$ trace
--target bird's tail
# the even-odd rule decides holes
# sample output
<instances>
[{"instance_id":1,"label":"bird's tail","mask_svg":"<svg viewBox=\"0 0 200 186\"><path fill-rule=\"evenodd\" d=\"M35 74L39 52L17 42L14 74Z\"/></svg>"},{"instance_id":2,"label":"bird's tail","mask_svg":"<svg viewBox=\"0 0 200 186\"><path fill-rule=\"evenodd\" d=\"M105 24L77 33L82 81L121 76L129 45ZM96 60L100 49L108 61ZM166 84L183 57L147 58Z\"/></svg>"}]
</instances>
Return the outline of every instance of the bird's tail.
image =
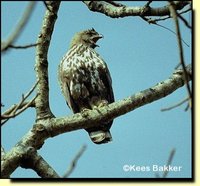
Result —
<instances>
[{"instance_id":1,"label":"bird's tail","mask_svg":"<svg viewBox=\"0 0 200 186\"><path fill-rule=\"evenodd\" d=\"M110 131L108 130L106 131L100 130L96 131L89 132L89 135L92 141L96 144L100 144L107 143L112 141L112 137Z\"/></svg>"}]
</instances>

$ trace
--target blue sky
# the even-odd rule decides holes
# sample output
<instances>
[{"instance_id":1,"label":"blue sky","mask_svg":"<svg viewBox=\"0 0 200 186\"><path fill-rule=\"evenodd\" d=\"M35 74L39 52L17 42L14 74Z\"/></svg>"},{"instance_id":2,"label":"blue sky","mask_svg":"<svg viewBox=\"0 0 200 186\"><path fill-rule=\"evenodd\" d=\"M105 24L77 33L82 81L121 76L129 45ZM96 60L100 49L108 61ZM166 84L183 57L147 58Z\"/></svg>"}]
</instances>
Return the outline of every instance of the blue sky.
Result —
<instances>
[{"instance_id":1,"label":"blue sky","mask_svg":"<svg viewBox=\"0 0 200 186\"><path fill-rule=\"evenodd\" d=\"M87 149L78 162L77 167L70 176L71 178L114 177L127 178L144 177L148 178L155 177L155 172L151 171L124 171L122 166L127 165L145 166L160 165L166 164L171 149L175 147L176 151L172 164L174 166L182 166L181 171L168 173L168 177L191 177L191 115L190 111L184 112L186 105L177 108L167 112L161 112L160 109L174 104L185 98L187 95L186 87L182 87L172 94L162 99L137 109L127 114L115 119L111 131L114 142L103 145L96 145L91 142L87 134L84 130L80 130L63 134L47 140L42 148L38 151L48 163L56 170L59 175L63 175L71 161L83 144L87 144ZM120 100L137 92L150 87L163 80L167 79L173 72L179 61L178 49L175 35L165 29L154 25L150 25L138 17L129 17L117 19L113 19L101 14L89 11L87 7L81 2L62 2L60 8L52 37L51 43L48 56L49 66L50 106L54 114L58 117L71 115L72 113L67 106L61 93L57 78L57 71L60 61L67 50L73 34L81 30L92 28L104 35L104 39L100 40L98 43L100 47L96 49L108 65L113 81L113 88L116 100ZM13 104L19 102L22 94L27 92L32 86L36 80L34 69L35 59L35 48L20 50L11 49L8 53L2 55L2 68L1 72L2 84L2 101L5 106L2 110L3 111ZM10 150L33 125L35 118L35 110L30 108L15 119L10 119L2 128L2 144L6 151ZM29 22L18 39L15 44L19 45L35 43L42 24L42 20L45 12L45 8L42 2L38 2ZM2 39L6 38L14 27L27 5L27 2L2 2ZM191 31L181 23L181 31L182 37L190 46L183 45L185 61L187 64L191 63ZM12 177L38 177L34 171L18 168L12 175ZM174 30L174 23L171 19L158 23ZM138 5L144 5L144 2L126 2L125 4L133 6ZM163 5L164 1L151 4L157 6ZM185 17L188 21L191 17L188 12Z\"/></svg>"}]
</instances>

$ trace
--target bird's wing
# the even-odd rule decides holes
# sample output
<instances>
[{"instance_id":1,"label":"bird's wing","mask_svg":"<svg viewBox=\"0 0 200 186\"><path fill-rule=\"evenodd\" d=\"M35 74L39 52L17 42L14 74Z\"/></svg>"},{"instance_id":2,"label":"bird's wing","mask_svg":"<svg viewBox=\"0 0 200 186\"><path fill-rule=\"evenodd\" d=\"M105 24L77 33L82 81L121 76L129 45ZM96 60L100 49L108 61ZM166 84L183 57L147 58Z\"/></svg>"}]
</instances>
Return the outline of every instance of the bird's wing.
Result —
<instances>
[{"instance_id":1,"label":"bird's wing","mask_svg":"<svg viewBox=\"0 0 200 186\"><path fill-rule=\"evenodd\" d=\"M63 94L65 98L67 104L70 108L75 113L79 112L79 108L78 107L73 99L73 97L71 95L69 85L70 81L67 77L66 79L64 72L65 73L63 70L63 67L62 66L64 61L62 61L66 59L64 58L61 62L61 63L58 68L58 78L61 88Z\"/></svg>"},{"instance_id":2,"label":"bird's wing","mask_svg":"<svg viewBox=\"0 0 200 186\"><path fill-rule=\"evenodd\" d=\"M99 75L100 78L107 90L107 101L110 103L114 102L114 96L112 86L112 81L110 73L106 63L105 62L96 51L94 52L93 50L92 54L96 56L93 58L97 57L100 60L103 65L102 68L100 68L98 69Z\"/></svg>"}]
</instances>

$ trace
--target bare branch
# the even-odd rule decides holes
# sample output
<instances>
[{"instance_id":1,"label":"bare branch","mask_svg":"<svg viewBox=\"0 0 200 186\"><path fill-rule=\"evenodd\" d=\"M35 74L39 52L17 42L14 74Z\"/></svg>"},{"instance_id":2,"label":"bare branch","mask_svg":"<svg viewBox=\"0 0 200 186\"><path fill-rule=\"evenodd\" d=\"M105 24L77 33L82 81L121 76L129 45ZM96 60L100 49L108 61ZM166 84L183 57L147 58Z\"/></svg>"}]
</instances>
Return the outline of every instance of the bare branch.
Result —
<instances>
[{"instance_id":1,"label":"bare branch","mask_svg":"<svg viewBox=\"0 0 200 186\"><path fill-rule=\"evenodd\" d=\"M154 19L150 18L146 18L146 20L144 19L146 21L150 24L154 24L160 21L162 21L172 18L171 15L167 15L164 17L162 17ZM192 9L190 6L189 8L183 11L179 12L178 16L179 15L180 15L192 10Z\"/></svg>"},{"instance_id":2,"label":"bare branch","mask_svg":"<svg viewBox=\"0 0 200 186\"><path fill-rule=\"evenodd\" d=\"M148 7L146 6L140 7L116 6L110 3L103 1L83 1L84 4L92 11L101 13L112 18L117 18L131 16L163 16L170 15L169 7L168 5L163 7L155 8ZM175 9L178 10L182 9L183 8L190 3L186 1L176 1L175 4Z\"/></svg>"},{"instance_id":3,"label":"bare branch","mask_svg":"<svg viewBox=\"0 0 200 186\"><path fill-rule=\"evenodd\" d=\"M171 151L166 165L168 166L171 165L173 159L176 151L176 149L172 149ZM166 178L167 176L169 171L164 171L163 174L163 176L161 177Z\"/></svg>"},{"instance_id":4,"label":"bare branch","mask_svg":"<svg viewBox=\"0 0 200 186\"><path fill-rule=\"evenodd\" d=\"M1 114L4 115L9 115L12 111L13 113L13 111L18 105L19 104L15 104L13 105L3 113ZM35 107L35 102L33 102L30 104L31 101L24 101L18 109L20 109L24 107L25 105L29 104L29 107Z\"/></svg>"},{"instance_id":5,"label":"bare branch","mask_svg":"<svg viewBox=\"0 0 200 186\"><path fill-rule=\"evenodd\" d=\"M23 45L19 46L21 45L15 46L17 45L12 45L12 44L8 46L8 48L21 49L25 49L37 46L39 44L35 43L37 44L31 44L25 45L21 46Z\"/></svg>"},{"instance_id":6,"label":"bare branch","mask_svg":"<svg viewBox=\"0 0 200 186\"><path fill-rule=\"evenodd\" d=\"M150 4L154 1L150 0L145 4L146 7L150 7Z\"/></svg>"},{"instance_id":7,"label":"bare branch","mask_svg":"<svg viewBox=\"0 0 200 186\"><path fill-rule=\"evenodd\" d=\"M181 35L179 26L179 22L177 17L177 13L174 7L175 6L173 2L169 1L169 5L170 11L175 23L175 25L177 37L178 46L179 50L179 54L180 62L182 66L184 74L184 80L186 84L186 87L188 92L189 98L190 98L188 102L190 106L190 108L192 107L191 103L192 95L189 84L188 79L191 77L188 77L188 76L185 63L184 61L183 50L181 39Z\"/></svg>"},{"instance_id":8,"label":"bare branch","mask_svg":"<svg viewBox=\"0 0 200 186\"><path fill-rule=\"evenodd\" d=\"M34 1L30 1L29 5L28 5L23 14L21 18L17 24L16 28L14 30L10 35L6 41L2 42L1 43L1 52L2 52L8 49L8 47L14 43L21 33L29 19L31 14L32 13L36 2Z\"/></svg>"},{"instance_id":9,"label":"bare branch","mask_svg":"<svg viewBox=\"0 0 200 186\"><path fill-rule=\"evenodd\" d=\"M20 102L20 103L14 105L4 112L1 116L1 118L4 120L1 122L1 126L7 122L8 120L9 119L15 117L20 114L28 108L32 106L33 106L33 104L38 95L37 95L29 101L27 102L24 101L29 97L36 87L38 83L38 80L25 96L23 95L22 94L22 98Z\"/></svg>"},{"instance_id":10,"label":"bare branch","mask_svg":"<svg viewBox=\"0 0 200 186\"><path fill-rule=\"evenodd\" d=\"M180 106L184 103L188 101L190 98L186 97L188 98L186 98L175 104L169 107L161 109L161 111L168 111L175 108Z\"/></svg>"},{"instance_id":11,"label":"bare branch","mask_svg":"<svg viewBox=\"0 0 200 186\"><path fill-rule=\"evenodd\" d=\"M169 155L169 158L168 158L166 166L167 166L167 167L171 165L173 159L176 151L176 149L172 149ZM166 178L169 172L170 171L165 170L163 173L162 177L161 178ZM160 178L160 177L158 173L156 173L156 177L159 178Z\"/></svg>"},{"instance_id":12,"label":"bare branch","mask_svg":"<svg viewBox=\"0 0 200 186\"><path fill-rule=\"evenodd\" d=\"M164 26L157 23L156 21L159 21L157 20L159 19L154 19L148 18L144 16L140 16L141 18L150 24L153 24L163 28L169 31L175 35L177 35L176 32L175 32L172 30ZM190 46L181 38L181 41L188 47ZM162 19L160 18L159 20L164 20L170 18L170 15L168 18L166 17Z\"/></svg>"},{"instance_id":13,"label":"bare branch","mask_svg":"<svg viewBox=\"0 0 200 186\"><path fill-rule=\"evenodd\" d=\"M73 171L75 168L78 161L86 149L86 145L83 145L72 161L70 164L70 167L69 165L68 169L64 175L63 178L65 178L69 177L69 176Z\"/></svg>"},{"instance_id":14,"label":"bare branch","mask_svg":"<svg viewBox=\"0 0 200 186\"><path fill-rule=\"evenodd\" d=\"M11 149L5 156L6 156L5 160L2 164L2 177L7 177L19 166L20 160L17 159L23 155L23 151L19 151L20 147L23 148L27 146L37 149L41 148L47 138L53 137L60 134L71 131L88 128L95 126L96 127L103 122L107 122L113 119L136 109L142 106L153 102L166 96L170 94L185 84L183 70L176 70L170 78L159 83L153 87L137 93L129 97L119 101L113 103L98 109L86 111L85 113L78 113L71 116L60 118L48 118L45 120L39 120L27 134L18 142L16 146ZM192 73L191 65L188 65L186 69L188 74ZM16 158L16 162L12 160ZM14 164L10 167L10 163ZM189 82L192 79L188 79Z\"/></svg>"},{"instance_id":15,"label":"bare branch","mask_svg":"<svg viewBox=\"0 0 200 186\"><path fill-rule=\"evenodd\" d=\"M36 99L38 95L35 96L35 97L30 100L30 101L23 105L23 108L21 104L17 105L16 106L14 110L9 114L8 115L4 114L0 117L2 117L2 119L7 119L15 117L20 114L28 108L31 106L29 105L32 105L35 100ZM22 109L19 109L20 108Z\"/></svg>"},{"instance_id":16,"label":"bare branch","mask_svg":"<svg viewBox=\"0 0 200 186\"><path fill-rule=\"evenodd\" d=\"M46 129L51 136L54 136L62 133L84 128L88 128L92 127L95 122L95 126L98 126L98 123L107 122L113 119L129 112L133 110L146 104L152 103L152 102L162 98L170 94L186 83L184 80L184 75L183 70L176 70L170 78L166 80L159 83L153 87L150 88L137 93L129 97L122 100L118 101L96 110L87 111L83 113L79 113L65 118L52 118L53 123L53 126L48 123L48 126L45 126ZM192 73L191 69L191 65L187 65L187 73L190 74ZM187 76L190 77L192 76ZM190 80L192 79L187 79Z\"/></svg>"},{"instance_id":17,"label":"bare branch","mask_svg":"<svg viewBox=\"0 0 200 186\"><path fill-rule=\"evenodd\" d=\"M42 178L59 178L59 176L53 168L38 154L34 148L29 148L26 155L25 154L20 164L22 168L31 169L32 169Z\"/></svg>"},{"instance_id":18,"label":"bare branch","mask_svg":"<svg viewBox=\"0 0 200 186\"><path fill-rule=\"evenodd\" d=\"M52 34L53 32L55 22L57 18L57 12L59 8L60 2L61 1L48 1L48 9L46 9L46 12L43 21L42 27L36 43L40 43L41 44L36 46L36 62L35 66L36 74L37 78L39 81L37 92L38 92L38 96L35 102L36 104L36 110L37 120L42 119L54 117L50 109L49 104L49 93L48 72L48 61L47 56Z\"/></svg>"},{"instance_id":19,"label":"bare branch","mask_svg":"<svg viewBox=\"0 0 200 186\"><path fill-rule=\"evenodd\" d=\"M178 17L182 20L186 27L187 26L190 30L192 28L190 24L189 26L189 24L185 18L180 14L177 14Z\"/></svg>"}]
</instances>

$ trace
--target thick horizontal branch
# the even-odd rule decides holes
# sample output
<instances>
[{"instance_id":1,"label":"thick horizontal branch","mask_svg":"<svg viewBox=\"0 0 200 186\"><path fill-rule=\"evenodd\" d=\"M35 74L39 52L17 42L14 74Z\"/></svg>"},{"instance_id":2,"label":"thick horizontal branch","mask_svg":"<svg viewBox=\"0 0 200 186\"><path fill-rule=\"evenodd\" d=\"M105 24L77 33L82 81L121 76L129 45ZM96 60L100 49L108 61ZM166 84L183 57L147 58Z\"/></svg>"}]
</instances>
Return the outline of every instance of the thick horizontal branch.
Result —
<instances>
[{"instance_id":1,"label":"thick horizontal branch","mask_svg":"<svg viewBox=\"0 0 200 186\"><path fill-rule=\"evenodd\" d=\"M98 12L110 17L115 18L121 18L129 16L163 16L170 15L169 5L168 7L168 5L161 7L157 8L153 8L149 6L136 7L120 6L116 6L113 4L103 1L83 1L86 5L91 11ZM184 8L186 5L191 4L187 1L177 1L173 4L175 4L175 8L176 10L180 10Z\"/></svg>"},{"instance_id":2,"label":"thick horizontal branch","mask_svg":"<svg viewBox=\"0 0 200 186\"><path fill-rule=\"evenodd\" d=\"M106 123L111 120L129 112L144 105L151 103L166 96L170 94L185 84L184 78L184 74L183 70L176 70L168 79L159 83L153 87L142 91L122 100L118 101L98 109L85 111L85 112L75 114L71 116L60 118L48 118L45 120L39 120L28 133L24 136L20 142L7 153L4 157L6 157L3 163L2 167L3 176L8 177L20 163L19 161L13 162L13 166L9 167L9 162L13 159L12 155L16 155L15 151L20 147L32 147L36 149L41 148L44 143L44 141L48 138L71 131L92 127L97 126L101 123L105 122ZM189 75L190 73L188 81L191 81L192 68L189 64L186 69Z\"/></svg>"},{"instance_id":3,"label":"thick horizontal branch","mask_svg":"<svg viewBox=\"0 0 200 186\"><path fill-rule=\"evenodd\" d=\"M176 70L170 78L159 83L153 87L142 91L122 100L113 103L101 108L97 110L92 110L86 111L82 113L75 114L71 116L62 118L52 118L52 124L46 126L46 129L51 136L54 136L62 133L71 131L84 128L88 128L94 126L98 126L98 123L106 122L114 119L115 118L134 110L142 106L153 102L164 97L165 97L184 85L186 83L184 79L184 70ZM188 65L186 69L189 75L190 73L188 81L190 81L192 76L191 77L192 72L191 65Z\"/></svg>"},{"instance_id":4,"label":"thick horizontal branch","mask_svg":"<svg viewBox=\"0 0 200 186\"><path fill-rule=\"evenodd\" d=\"M52 34L53 32L55 22L57 18L57 13L59 8L60 2L61 1L49 1L45 3L49 4L48 5L48 9L46 9L46 11L43 22L41 30L36 43L40 43L36 47L36 63L35 65L36 75L39 82L37 89L38 95L37 99L35 101L36 110L36 114L37 120L54 117L50 109L49 104L49 93L48 72L48 61L47 56Z\"/></svg>"}]
</instances>

